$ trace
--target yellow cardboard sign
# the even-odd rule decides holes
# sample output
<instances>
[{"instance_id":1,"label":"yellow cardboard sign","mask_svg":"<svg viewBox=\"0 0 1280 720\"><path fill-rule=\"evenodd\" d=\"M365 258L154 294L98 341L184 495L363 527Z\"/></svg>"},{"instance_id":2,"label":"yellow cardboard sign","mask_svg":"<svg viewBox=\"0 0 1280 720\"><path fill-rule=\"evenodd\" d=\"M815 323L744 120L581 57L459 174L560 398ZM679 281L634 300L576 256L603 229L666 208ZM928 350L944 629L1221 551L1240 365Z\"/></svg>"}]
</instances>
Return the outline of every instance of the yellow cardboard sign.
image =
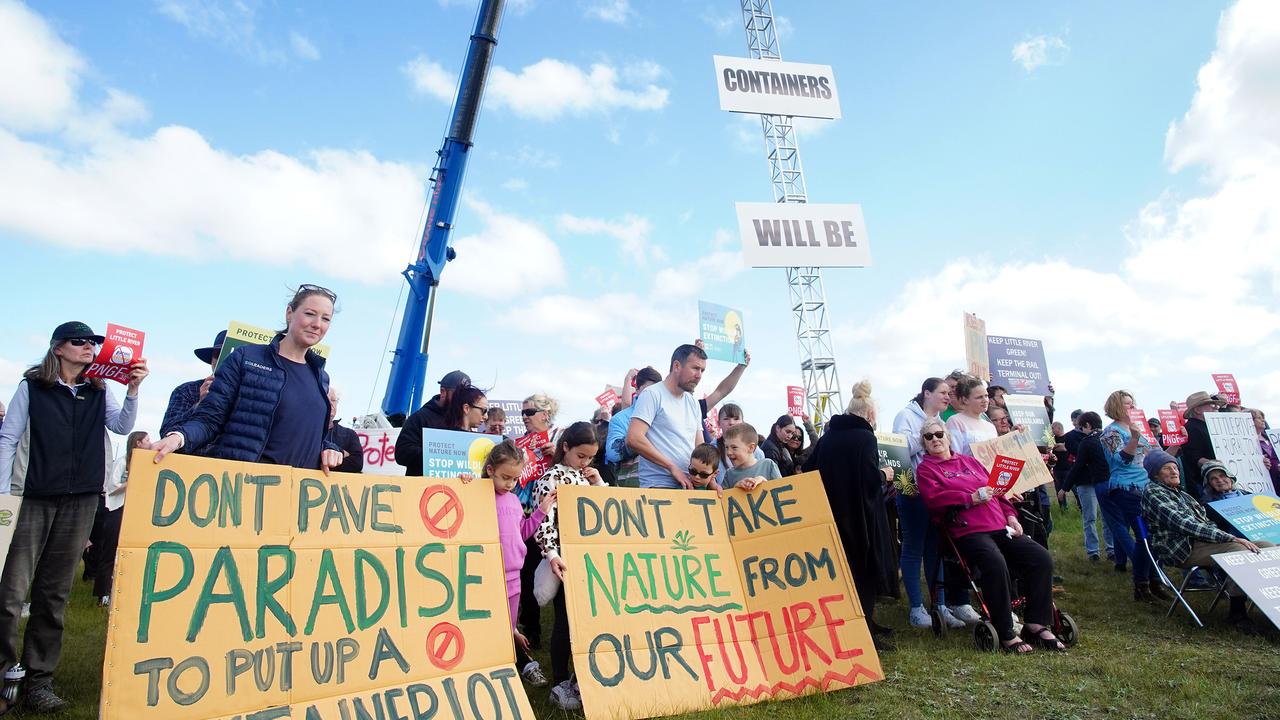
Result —
<instances>
[{"instance_id":1,"label":"yellow cardboard sign","mask_svg":"<svg viewBox=\"0 0 1280 720\"><path fill-rule=\"evenodd\" d=\"M235 348L248 344L265 345L270 343L277 333L276 331L236 321L230 321L218 361L219 366L226 359ZM320 343L310 349L327 360L330 355L330 346Z\"/></svg>"},{"instance_id":2,"label":"yellow cardboard sign","mask_svg":"<svg viewBox=\"0 0 1280 720\"><path fill-rule=\"evenodd\" d=\"M644 718L827 691L883 679L819 474L809 473L770 482L755 491L726 490L722 498L704 491L601 488L567 485L559 487L561 551L568 565L566 588L575 667L587 719Z\"/></svg>"},{"instance_id":3,"label":"yellow cardboard sign","mask_svg":"<svg viewBox=\"0 0 1280 720\"><path fill-rule=\"evenodd\" d=\"M228 718L339 720L362 717L427 717L469 720L533 716L516 670L492 484L343 474L175 455L156 465L151 452L135 451L121 536L105 656L101 712L103 719L157 717L173 720Z\"/></svg>"},{"instance_id":4,"label":"yellow cardboard sign","mask_svg":"<svg viewBox=\"0 0 1280 720\"><path fill-rule=\"evenodd\" d=\"M1026 460L1017 482L1009 489L1008 494L1022 493L1048 483L1053 483L1053 478L1034 440L1027 430L1007 434L994 439L971 443L970 448L974 457L979 460L988 471L992 469L997 455Z\"/></svg>"},{"instance_id":5,"label":"yellow cardboard sign","mask_svg":"<svg viewBox=\"0 0 1280 720\"><path fill-rule=\"evenodd\" d=\"M964 329L967 373L985 382L989 381L990 375L990 369L986 329L985 322L976 315L971 313L964 313Z\"/></svg>"}]
</instances>

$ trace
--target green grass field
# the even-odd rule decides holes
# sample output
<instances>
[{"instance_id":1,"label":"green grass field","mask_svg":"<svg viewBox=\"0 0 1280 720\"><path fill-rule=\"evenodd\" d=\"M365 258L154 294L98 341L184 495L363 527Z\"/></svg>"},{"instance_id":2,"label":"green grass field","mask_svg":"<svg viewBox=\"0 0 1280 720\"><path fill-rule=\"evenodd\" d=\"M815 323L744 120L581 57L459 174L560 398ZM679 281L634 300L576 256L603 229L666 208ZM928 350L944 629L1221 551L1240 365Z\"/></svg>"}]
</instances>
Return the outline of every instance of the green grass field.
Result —
<instances>
[{"instance_id":1,"label":"green grass field","mask_svg":"<svg viewBox=\"0 0 1280 720\"><path fill-rule=\"evenodd\" d=\"M1028 657L976 653L970 633L958 631L941 640L907 626L905 603L878 605L878 620L898 628L898 651L881 656L887 679L872 685L800 699L689 715L682 717L745 720L816 718L1047 718L1255 719L1280 717L1280 644L1238 634L1225 627L1225 603L1220 605L1204 629L1196 628L1181 611L1166 621L1163 608L1133 602L1128 576L1115 573L1109 563L1089 564L1081 548L1080 516L1074 507L1056 515L1051 544L1059 572L1066 580L1066 591L1056 596L1057 604L1076 618L1082 628L1080 644L1064 657L1040 651ZM72 710L58 717L97 718L107 612L95 605L87 583L78 583L68 614L63 658L54 688L74 704ZM571 717L547 704L546 690L529 690L537 718ZM1192 601L1198 609L1208 608L1208 594L1198 592ZM538 659L550 670L544 651ZM20 710L9 717L24 717Z\"/></svg>"}]
</instances>

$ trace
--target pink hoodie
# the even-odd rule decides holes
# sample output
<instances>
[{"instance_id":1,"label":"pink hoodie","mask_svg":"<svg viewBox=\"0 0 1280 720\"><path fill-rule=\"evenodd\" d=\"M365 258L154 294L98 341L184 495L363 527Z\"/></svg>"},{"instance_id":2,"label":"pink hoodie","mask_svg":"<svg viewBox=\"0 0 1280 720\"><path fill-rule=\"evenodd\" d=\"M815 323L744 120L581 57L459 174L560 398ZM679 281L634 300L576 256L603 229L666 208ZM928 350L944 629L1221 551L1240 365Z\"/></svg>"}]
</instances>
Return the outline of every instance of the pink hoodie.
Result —
<instances>
[{"instance_id":1,"label":"pink hoodie","mask_svg":"<svg viewBox=\"0 0 1280 720\"><path fill-rule=\"evenodd\" d=\"M500 545L503 557L512 626L515 627L519 598L521 589L520 575L527 553L526 539L531 538L546 516L541 509L535 508L532 514L525 518L520 499L514 491L495 495Z\"/></svg>"},{"instance_id":2,"label":"pink hoodie","mask_svg":"<svg viewBox=\"0 0 1280 720\"><path fill-rule=\"evenodd\" d=\"M948 528L953 537L976 533L997 531L1006 527L1008 516L1017 516L1016 508L1002 495L984 503L974 504L971 495L980 487L988 486L989 473L979 461L968 455L954 455L947 461L925 453L917 470L916 480L920 495L935 522L941 523L949 507L959 506L963 507L956 517L957 522L967 523L965 527L952 526Z\"/></svg>"}]
</instances>

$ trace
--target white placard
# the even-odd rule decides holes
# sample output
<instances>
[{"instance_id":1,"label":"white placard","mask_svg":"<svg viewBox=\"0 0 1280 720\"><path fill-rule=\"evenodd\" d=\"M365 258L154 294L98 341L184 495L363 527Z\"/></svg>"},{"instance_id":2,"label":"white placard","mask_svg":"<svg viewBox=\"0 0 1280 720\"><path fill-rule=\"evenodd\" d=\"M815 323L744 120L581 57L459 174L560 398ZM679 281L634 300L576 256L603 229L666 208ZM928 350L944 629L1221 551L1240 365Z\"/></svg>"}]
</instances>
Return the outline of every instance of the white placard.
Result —
<instances>
[{"instance_id":1,"label":"white placard","mask_svg":"<svg viewBox=\"0 0 1280 720\"><path fill-rule=\"evenodd\" d=\"M836 119L841 118L841 111L832 66L781 61L721 56L714 56L721 110L735 112Z\"/></svg>"},{"instance_id":2,"label":"white placard","mask_svg":"<svg viewBox=\"0 0 1280 720\"><path fill-rule=\"evenodd\" d=\"M860 205L851 204L775 203L736 203L745 262L750 267L865 267L872 264L866 230Z\"/></svg>"},{"instance_id":3,"label":"white placard","mask_svg":"<svg viewBox=\"0 0 1280 720\"><path fill-rule=\"evenodd\" d=\"M21 508L22 497L13 495L0 495L0 573L1 575L7 558L9 547L13 538Z\"/></svg>"},{"instance_id":4,"label":"white placard","mask_svg":"<svg viewBox=\"0 0 1280 720\"><path fill-rule=\"evenodd\" d=\"M1208 428L1216 459L1228 467L1237 480L1237 487L1252 493L1264 493L1273 490L1269 474L1265 467L1257 433L1250 413L1216 413L1205 413L1204 418Z\"/></svg>"}]
</instances>

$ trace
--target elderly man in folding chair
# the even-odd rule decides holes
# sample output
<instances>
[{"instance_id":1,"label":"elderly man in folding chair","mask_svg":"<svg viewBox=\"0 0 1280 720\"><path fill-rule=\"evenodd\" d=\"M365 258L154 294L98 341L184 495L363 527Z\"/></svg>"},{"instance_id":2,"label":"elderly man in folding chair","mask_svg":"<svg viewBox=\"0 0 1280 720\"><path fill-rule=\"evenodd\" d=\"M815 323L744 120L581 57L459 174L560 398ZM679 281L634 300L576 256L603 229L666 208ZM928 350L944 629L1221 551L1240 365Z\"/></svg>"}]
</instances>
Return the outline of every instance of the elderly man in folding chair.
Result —
<instances>
[{"instance_id":1,"label":"elderly man in folding chair","mask_svg":"<svg viewBox=\"0 0 1280 720\"><path fill-rule=\"evenodd\" d=\"M1243 537L1236 537L1218 527L1210 521L1203 506L1180 488L1180 472L1175 459L1167 453L1157 450L1148 454L1143 465L1153 481L1145 487L1141 502L1142 514L1150 524L1150 545L1161 562L1184 568L1217 566L1212 555L1245 550L1257 553L1260 547L1271 547L1269 542L1255 543ZM1258 630L1248 618L1246 612L1246 597L1234 584L1227 581L1226 591L1230 599L1229 623L1239 632L1254 633Z\"/></svg>"}]
</instances>

